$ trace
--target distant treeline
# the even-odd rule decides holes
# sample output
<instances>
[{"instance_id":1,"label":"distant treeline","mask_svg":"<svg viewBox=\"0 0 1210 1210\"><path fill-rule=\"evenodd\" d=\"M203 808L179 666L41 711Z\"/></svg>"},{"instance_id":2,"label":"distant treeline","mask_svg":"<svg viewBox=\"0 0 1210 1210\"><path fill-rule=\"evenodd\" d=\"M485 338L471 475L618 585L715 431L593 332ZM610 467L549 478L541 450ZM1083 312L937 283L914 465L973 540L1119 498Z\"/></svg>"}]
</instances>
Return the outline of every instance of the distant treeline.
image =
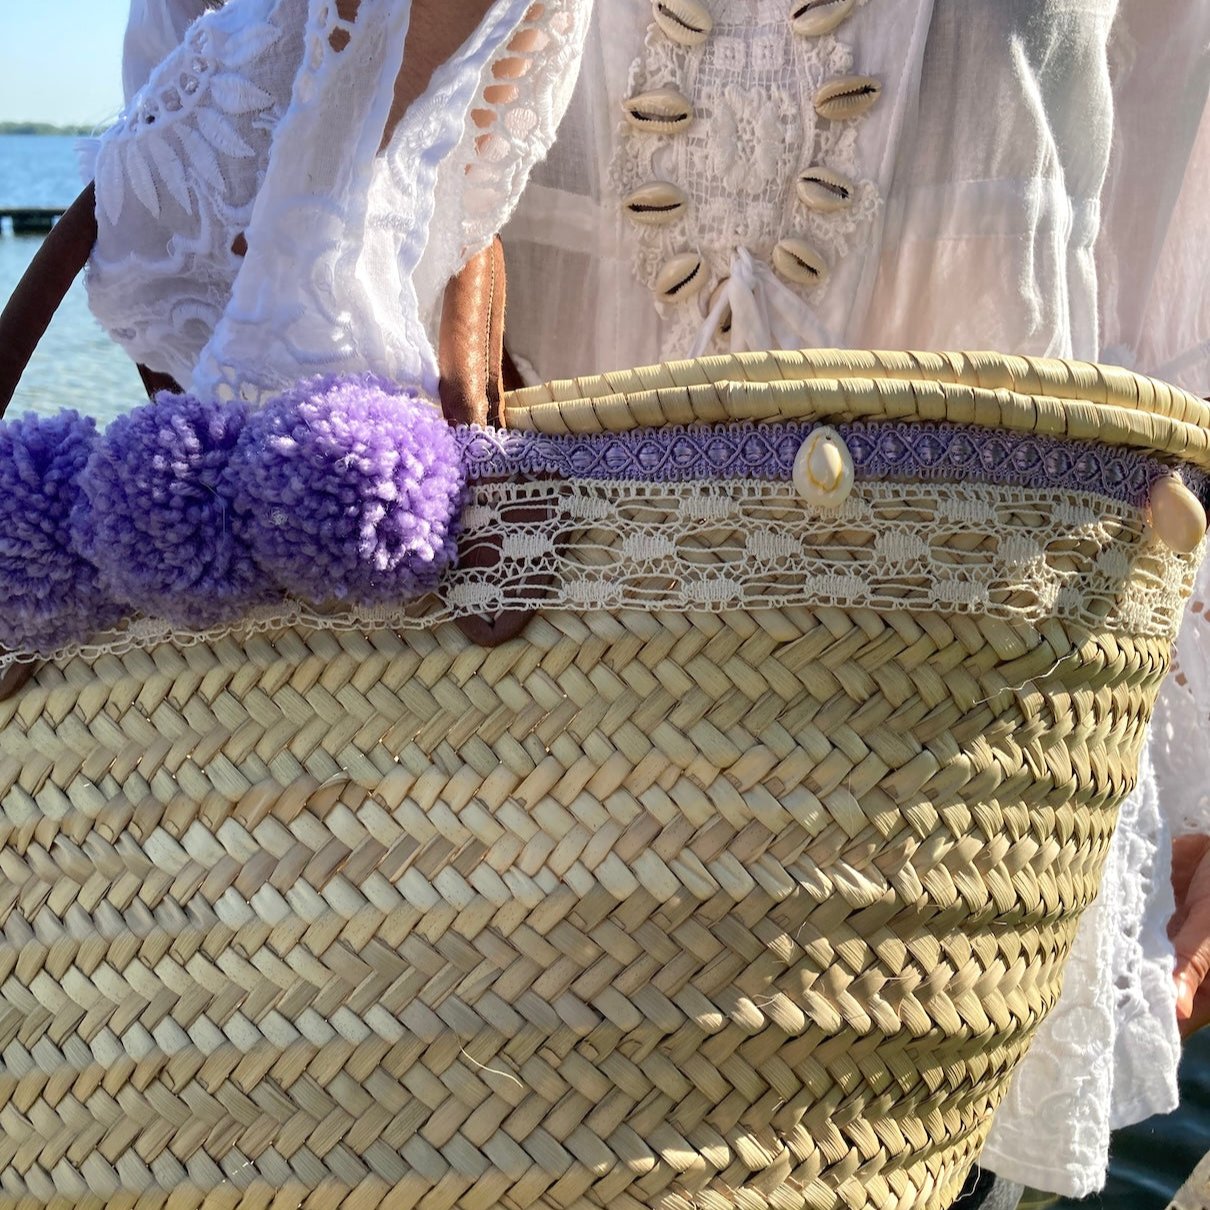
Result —
<instances>
[{"instance_id":1,"label":"distant treeline","mask_svg":"<svg viewBox=\"0 0 1210 1210\"><path fill-rule=\"evenodd\" d=\"M90 136L97 132L97 128L93 126L60 125L38 122L13 122L0 122L0 135L55 135Z\"/></svg>"}]
</instances>

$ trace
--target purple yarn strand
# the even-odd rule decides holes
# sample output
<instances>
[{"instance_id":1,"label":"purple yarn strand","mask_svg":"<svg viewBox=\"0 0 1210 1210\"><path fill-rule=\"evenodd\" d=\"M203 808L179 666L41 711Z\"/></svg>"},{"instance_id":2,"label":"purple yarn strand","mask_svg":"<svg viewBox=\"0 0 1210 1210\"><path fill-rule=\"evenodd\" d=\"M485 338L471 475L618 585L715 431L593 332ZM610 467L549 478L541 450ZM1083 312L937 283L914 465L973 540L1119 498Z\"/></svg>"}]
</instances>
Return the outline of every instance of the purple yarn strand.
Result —
<instances>
[{"instance_id":1,"label":"purple yarn strand","mask_svg":"<svg viewBox=\"0 0 1210 1210\"><path fill-rule=\"evenodd\" d=\"M191 396L164 394L114 421L94 451L81 481L88 501L76 514L79 548L99 567L103 583L116 599L184 627L201 628L235 618L266 597L257 567L232 525L231 503L223 490L227 466L246 421L244 406L201 402Z\"/></svg>"},{"instance_id":2,"label":"purple yarn strand","mask_svg":"<svg viewBox=\"0 0 1210 1210\"><path fill-rule=\"evenodd\" d=\"M251 418L231 465L228 486L236 505L235 524L262 569L284 589L313 601L346 600L373 605L431 592L454 561L465 481L453 433L437 410L417 395L371 375L314 379L273 401Z\"/></svg>"},{"instance_id":3,"label":"purple yarn strand","mask_svg":"<svg viewBox=\"0 0 1210 1210\"><path fill-rule=\"evenodd\" d=\"M81 635L115 624L122 614L103 590L96 568L75 550L71 517L81 498L80 476L98 439L94 422L69 410L48 419L32 414L0 424L0 646L46 654Z\"/></svg>"}]
</instances>

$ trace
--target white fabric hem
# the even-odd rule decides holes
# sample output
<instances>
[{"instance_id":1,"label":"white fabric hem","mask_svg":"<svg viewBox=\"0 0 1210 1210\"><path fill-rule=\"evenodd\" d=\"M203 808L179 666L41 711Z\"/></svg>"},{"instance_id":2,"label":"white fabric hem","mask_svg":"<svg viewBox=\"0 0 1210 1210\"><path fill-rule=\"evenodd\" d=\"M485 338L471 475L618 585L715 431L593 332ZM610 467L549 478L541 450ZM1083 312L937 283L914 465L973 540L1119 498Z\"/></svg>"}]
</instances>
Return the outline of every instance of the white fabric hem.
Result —
<instances>
[{"instance_id":1,"label":"white fabric hem","mask_svg":"<svg viewBox=\"0 0 1210 1210\"><path fill-rule=\"evenodd\" d=\"M981 1154L978 1161L979 1165L1005 1180L1069 1198L1078 1199L1098 1191L1104 1186L1104 1169L1092 1157L1083 1165L1076 1162L1067 1165L1051 1166L1045 1164L1025 1162L989 1145Z\"/></svg>"}]
</instances>

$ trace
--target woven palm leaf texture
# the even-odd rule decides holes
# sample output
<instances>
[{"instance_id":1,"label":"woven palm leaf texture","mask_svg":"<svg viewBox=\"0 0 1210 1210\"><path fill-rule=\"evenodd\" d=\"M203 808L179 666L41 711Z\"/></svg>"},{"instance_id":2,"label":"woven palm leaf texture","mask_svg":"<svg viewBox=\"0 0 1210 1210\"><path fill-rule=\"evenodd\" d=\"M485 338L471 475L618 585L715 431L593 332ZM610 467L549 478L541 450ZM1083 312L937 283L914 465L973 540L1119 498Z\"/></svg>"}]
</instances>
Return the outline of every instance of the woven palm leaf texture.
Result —
<instances>
[{"instance_id":1,"label":"woven palm leaf texture","mask_svg":"<svg viewBox=\"0 0 1210 1210\"><path fill-rule=\"evenodd\" d=\"M1013 1069L1060 992L1062 968L1128 794L1198 557L1169 550L1150 527L1146 492L1164 475L1203 487L1210 449L1206 407L1176 390L1111 369L1008 357L816 353L728 357L534 388L514 396L468 507L467 534L502 543L497 571L525 569L498 600L482 565L419 610L360 617L307 614L169 642L129 634L59 654L0 710L0 1207L163 1207L216 1210L941 1210L955 1199ZM822 423L838 430L857 464L852 496L834 510L808 507L776 464ZM455 617L485 604L541 606L522 636L490 651L467 640Z\"/></svg>"}]
</instances>

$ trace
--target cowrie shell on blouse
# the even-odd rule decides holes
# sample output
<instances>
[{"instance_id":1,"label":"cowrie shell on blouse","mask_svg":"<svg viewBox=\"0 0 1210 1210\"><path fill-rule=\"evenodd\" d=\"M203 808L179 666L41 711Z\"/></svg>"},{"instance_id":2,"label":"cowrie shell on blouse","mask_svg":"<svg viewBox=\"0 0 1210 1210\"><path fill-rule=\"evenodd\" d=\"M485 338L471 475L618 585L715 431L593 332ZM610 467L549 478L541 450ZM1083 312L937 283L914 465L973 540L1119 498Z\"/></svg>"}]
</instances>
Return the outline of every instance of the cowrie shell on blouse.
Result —
<instances>
[{"instance_id":1,"label":"cowrie shell on blouse","mask_svg":"<svg viewBox=\"0 0 1210 1210\"><path fill-rule=\"evenodd\" d=\"M657 277L655 285L656 291L663 300L671 302L689 298L697 294L705 285L706 269L701 256L694 251L678 255L664 265Z\"/></svg>"},{"instance_id":2,"label":"cowrie shell on blouse","mask_svg":"<svg viewBox=\"0 0 1210 1210\"><path fill-rule=\"evenodd\" d=\"M822 284L828 276L829 268L823 257L814 247L802 240L792 238L783 240L775 247L772 256L773 266L782 276L796 283L809 286Z\"/></svg>"},{"instance_id":3,"label":"cowrie shell on blouse","mask_svg":"<svg viewBox=\"0 0 1210 1210\"><path fill-rule=\"evenodd\" d=\"M1152 528L1158 538L1174 552L1182 554L1192 553L1200 545L1207 532L1207 514L1202 504L1183 482L1174 475L1167 475L1152 486L1149 500Z\"/></svg>"},{"instance_id":4,"label":"cowrie shell on blouse","mask_svg":"<svg viewBox=\"0 0 1210 1210\"><path fill-rule=\"evenodd\" d=\"M819 116L831 120L846 120L855 118L871 109L881 96L882 88L880 82L869 76L848 76L835 79L823 85L815 94L813 104Z\"/></svg>"},{"instance_id":5,"label":"cowrie shell on blouse","mask_svg":"<svg viewBox=\"0 0 1210 1210\"><path fill-rule=\"evenodd\" d=\"M838 508L847 500L853 490L855 473L851 454L842 438L833 428L824 426L813 431L804 441L797 454L792 468L792 481L799 496L809 505L820 508Z\"/></svg>"},{"instance_id":6,"label":"cowrie shell on blouse","mask_svg":"<svg viewBox=\"0 0 1210 1210\"><path fill-rule=\"evenodd\" d=\"M686 129L693 121L694 111L691 102L676 89L666 88L638 94L624 101L624 110L628 120L635 129L655 133L671 134Z\"/></svg>"},{"instance_id":7,"label":"cowrie shell on blouse","mask_svg":"<svg viewBox=\"0 0 1210 1210\"><path fill-rule=\"evenodd\" d=\"M684 215L687 209L688 199L684 191L672 183L663 181L653 181L642 186L624 200L624 207L629 217L635 222L644 225L660 225L670 223Z\"/></svg>"},{"instance_id":8,"label":"cowrie shell on blouse","mask_svg":"<svg viewBox=\"0 0 1210 1210\"><path fill-rule=\"evenodd\" d=\"M731 333L733 322L733 312L729 301L721 310L715 332L716 336L725 336ZM706 310L707 317L713 313L730 283L730 278L724 278L712 290Z\"/></svg>"},{"instance_id":9,"label":"cowrie shell on blouse","mask_svg":"<svg viewBox=\"0 0 1210 1210\"><path fill-rule=\"evenodd\" d=\"M791 10L791 23L795 32L801 36L812 37L824 35L837 28L852 12L857 0L794 0Z\"/></svg>"},{"instance_id":10,"label":"cowrie shell on blouse","mask_svg":"<svg viewBox=\"0 0 1210 1210\"><path fill-rule=\"evenodd\" d=\"M655 21L667 37L681 45L692 46L699 45L707 40L713 28L714 22L710 13L699 0L652 0Z\"/></svg>"},{"instance_id":11,"label":"cowrie shell on blouse","mask_svg":"<svg viewBox=\"0 0 1210 1210\"><path fill-rule=\"evenodd\" d=\"M812 166L800 174L797 183L797 192L800 200L811 209L823 213L830 213L845 209L852 205L856 194L856 186L850 178L822 166Z\"/></svg>"}]
</instances>

